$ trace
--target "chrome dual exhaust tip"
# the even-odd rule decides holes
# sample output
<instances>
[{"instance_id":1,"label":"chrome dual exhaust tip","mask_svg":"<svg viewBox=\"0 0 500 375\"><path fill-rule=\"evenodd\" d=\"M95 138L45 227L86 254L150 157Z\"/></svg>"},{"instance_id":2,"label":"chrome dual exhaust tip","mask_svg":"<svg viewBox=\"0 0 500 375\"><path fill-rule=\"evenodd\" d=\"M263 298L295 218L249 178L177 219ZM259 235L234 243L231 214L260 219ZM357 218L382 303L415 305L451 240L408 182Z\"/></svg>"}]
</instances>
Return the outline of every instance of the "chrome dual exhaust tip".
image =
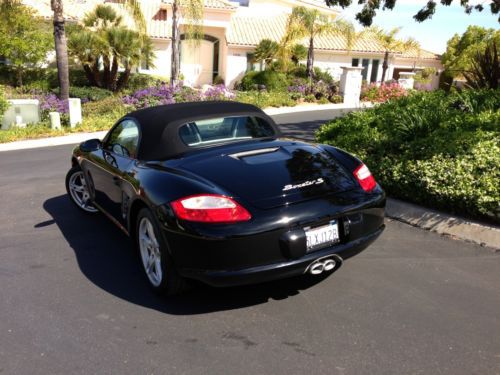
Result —
<instances>
[{"instance_id":1,"label":"chrome dual exhaust tip","mask_svg":"<svg viewBox=\"0 0 500 375\"><path fill-rule=\"evenodd\" d=\"M325 258L315 260L314 262L309 265L305 272L314 275L318 275L324 272L328 272L340 267L343 261L341 257L337 255L333 255Z\"/></svg>"}]
</instances>

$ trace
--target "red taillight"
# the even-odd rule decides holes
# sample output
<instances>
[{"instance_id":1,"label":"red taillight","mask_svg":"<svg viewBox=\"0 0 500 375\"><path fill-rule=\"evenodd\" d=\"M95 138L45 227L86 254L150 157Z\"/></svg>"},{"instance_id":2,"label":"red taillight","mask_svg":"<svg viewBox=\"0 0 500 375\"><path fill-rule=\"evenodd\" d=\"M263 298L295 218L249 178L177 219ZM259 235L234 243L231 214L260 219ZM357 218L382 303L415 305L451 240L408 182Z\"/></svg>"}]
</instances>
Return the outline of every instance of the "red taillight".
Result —
<instances>
[{"instance_id":1,"label":"red taillight","mask_svg":"<svg viewBox=\"0 0 500 375\"><path fill-rule=\"evenodd\" d=\"M369 170L366 165L362 164L353 172L353 173L357 180L361 186L366 192L370 192L371 191L376 187L376 182L374 178Z\"/></svg>"},{"instance_id":2,"label":"red taillight","mask_svg":"<svg viewBox=\"0 0 500 375\"><path fill-rule=\"evenodd\" d=\"M182 198L171 203L171 205L177 217L184 220L197 222L216 223L232 223L236 222L247 221L251 219L250 213L243 207L231 198L222 195L206 194Z\"/></svg>"}]
</instances>

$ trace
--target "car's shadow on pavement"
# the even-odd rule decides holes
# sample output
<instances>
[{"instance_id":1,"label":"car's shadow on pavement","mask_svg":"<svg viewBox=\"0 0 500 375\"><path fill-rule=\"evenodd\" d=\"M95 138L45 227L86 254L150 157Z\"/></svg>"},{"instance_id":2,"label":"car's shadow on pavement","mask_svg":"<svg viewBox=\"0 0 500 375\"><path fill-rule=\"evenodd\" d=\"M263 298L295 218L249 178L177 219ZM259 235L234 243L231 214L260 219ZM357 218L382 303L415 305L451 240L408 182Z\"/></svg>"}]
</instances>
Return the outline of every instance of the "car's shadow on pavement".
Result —
<instances>
[{"instance_id":1,"label":"car's shadow on pavement","mask_svg":"<svg viewBox=\"0 0 500 375\"><path fill-rule=\"evenodd\" d=\"M45 201L43 207L54 220L36 224L35 228L43 227L53 223L57 225L75 254L82 273L97 286L113 295L135 304L140 305L170 314L181 315L199 314L217 311L236 309L264 303L271 299L279 300L293 296L325 279L325 277L312 277L304 276L257 285L227 288L214 288L197 283L191 290L181 296L160 298L151 292L142 273L142 269L133 247L132 241L102 214L85 214L77 209L65 194Z\"/></svg>"}]
</instances>

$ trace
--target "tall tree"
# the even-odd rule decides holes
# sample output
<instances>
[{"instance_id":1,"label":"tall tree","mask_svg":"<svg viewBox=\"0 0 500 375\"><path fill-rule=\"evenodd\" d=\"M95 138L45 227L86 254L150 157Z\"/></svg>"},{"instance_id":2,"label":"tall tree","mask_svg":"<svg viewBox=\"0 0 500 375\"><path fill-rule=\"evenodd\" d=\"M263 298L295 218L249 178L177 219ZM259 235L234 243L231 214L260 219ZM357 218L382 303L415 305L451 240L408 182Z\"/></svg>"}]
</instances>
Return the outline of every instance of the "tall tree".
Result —
<instances>
[{"instance_id":1,"label":"tall tree","mask_svg":"<svg viewBox=\"0 0 500 375\"><path fill-rule=\"evenodd\" d=\"M181 16L184 22L186 39L198 40L203 37L204 0L173 0L172 7L172 38L171 73L170 81L172 85L179 83L180 69L180 44L181 40L180 27ZM193 47L197 47L195 44Z\"/></svg>"},{"instance_id":2,"label":"tall tree","mask_svg":"<svg viewBox=\"0 0 500 375\"><path fill-rule=\"evenodd\" d=\"M478 54L482 55L488 45L493 43L500 47L500 30L496 30L492 28L485 28L478 26L469 26L465 32L461 35L455 34L447 43L447 47L446 51L442 56L442 62L445 68L445 75L452 78L460 77L464 71L470 71L472 68L472 62Z\"/></svg>"},{"instance_id":3,"label":"tall tree","mask_svg":"<svg viewBox=\"0 0 500 375\"><path fill-rule=\"evenodd\" d=\"M67 41L65 33L65 25L63 5L63 0L51 0L51 8L54 14L53 16L54 36L56 56L59 84L59 98L66 101L69 97L69 69L67 47Z\"/></svg>"},{"instance_id":4,"label":"tall tree","mask_svg":"<svg viewBox=\"0 0 500 375\"><path fill-rule=\"evenodd\" d=\"M384 58L382 68L382 82L386 81L385 80L388 67L389 58L392 53L403 53L412 50L417 50L417 54L419 54L420 46L418 42L411 38L404 40L398 38L397 35L401 29L400 27L392 29L388 31L376 26L373 26L365 30L365 34L374 38L381 45L384 50Z\"/></svg>"},{"instance_id":5,"label":"tall tree","mask_svg":"<svg viewBox=\"0 0 500 375\"><path fill-rule=\"evenodd\" d=\"M51 38L45 24L41 18L37 16L34 9L24 5L20 1L12 0L0 0L0 54L9 61L10 65L14 67L16 74L16 82L18 86L23 86L23 73L27 65L34 66L46 60L47 54L51 47Z\"/></svg>"},{"instance_id":6,"label":"tall tree","mask_svg":"<svg viewBox=\"0 0 500 375\"><path fill-rule=\"evenodd\" d=\"M370 26L372 23L377 11L382 7L383 10L387 9L392 10L396 4L397 0L358 0L356 4L364 4L362 10L356 14L356 19L364 26ZM418 11L414 16L414 18L417 22L421 22L431 18L436 11L436 0L428 0L423 8ZM481 12L484 8L484 2L478 2L474 0L460 0L459 3L464 9L464 11L468 14L475 10ZM340 6L344 8L351 6L353 0L324 0L327 6ZM500 0L491 0L489 3L489 7L492 14L499 14L500 10ZM450 6L453 2L453 0L440 0L440 3L445 6ZM500 23L500 15L498 20Z\"/></svg>"},{"instance_id":7,"label":"tall tree","mask_svg":"<svg viewBox=\"0 0 500 375\"><path fill-rule=\"evenodd\" d=\"M333 24L327 16L316 9L310 9L302 6L294 7L288 21L287 28L287 33L294 35L296 39L303 38L307 38L308 42L308 50L306 70L308 78L312 79L314 74L314 39L318 36L323 35L333 30Z\"/></svg>"}]
</instances>

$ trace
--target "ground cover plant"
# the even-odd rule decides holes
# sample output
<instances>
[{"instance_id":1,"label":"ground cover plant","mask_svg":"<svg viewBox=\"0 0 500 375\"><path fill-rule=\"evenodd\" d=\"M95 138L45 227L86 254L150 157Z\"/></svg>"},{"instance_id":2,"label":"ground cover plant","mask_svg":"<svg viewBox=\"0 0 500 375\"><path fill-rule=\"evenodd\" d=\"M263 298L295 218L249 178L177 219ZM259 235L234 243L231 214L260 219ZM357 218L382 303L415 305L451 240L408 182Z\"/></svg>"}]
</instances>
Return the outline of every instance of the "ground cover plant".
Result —
<instances>
[{"instance_id":1,"label":"ground cover plant","mask_svg":"<svg viewBox=\"0 0 500 375\"><path fill-rule=\"evenodd\" d=\"M317 133L317 140L344 149L357 155L364 160L389 195L424 205L447 210L453 213L484 219L500 223L500 142L500 90L468 90L448 94L441 91L433 92L414 92L361 112L350 113L323 126Z\"/></svg>"}]
</instances>

